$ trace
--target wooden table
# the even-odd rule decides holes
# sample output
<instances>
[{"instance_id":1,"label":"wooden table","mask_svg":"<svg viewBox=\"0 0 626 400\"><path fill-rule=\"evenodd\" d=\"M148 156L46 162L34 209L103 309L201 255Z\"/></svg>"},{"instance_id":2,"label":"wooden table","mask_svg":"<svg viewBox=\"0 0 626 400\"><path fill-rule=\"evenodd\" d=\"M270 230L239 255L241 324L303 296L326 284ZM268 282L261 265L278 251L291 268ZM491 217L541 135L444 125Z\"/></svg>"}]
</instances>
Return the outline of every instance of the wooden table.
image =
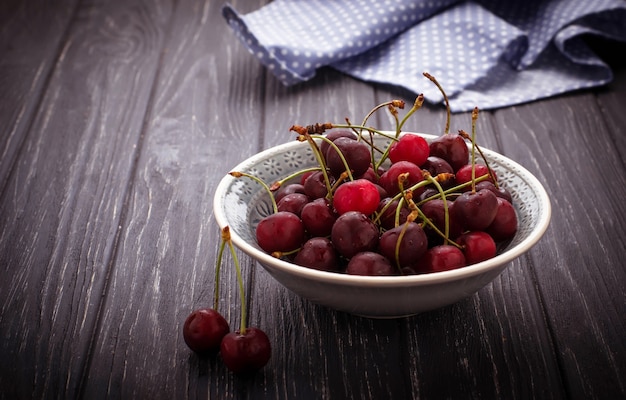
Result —
<instances>
[{"instance_id":1,"label":"wooden table","mask_svg":"<svg viewBox=\"0 0 626 400\"><path fill-rule=\"evenodd\" d=\"M237 41L221 16L222 1L148 1L8 0L0 5L0 389L0 399L49 398L181 399L185 398L422 399L613 399L626 397L626 290L625 249L626 67L618 58L625 45L596 41L595 46L613 65L616 79L606 87L480 114L478 127L481 143L523 164L544 183L552 199L553 219L542 241L475 296L442 309L398 320L372 320L330 310L301 299L279 285L267 273L241 253L248 300L249 322L268 332L274 350L268 366L247 380L230 374L218 358L199 358L188 350L181 335L182 323L193 309L211 305L219 231L212 213L213 193L221 177L237 163L263 149L292 140L290 125L360 118L376 104L396 97L412 103L415 95L395 88L359 82L332 70L323 70L310 82L291 88L282 87ZM235 326L240 309L234 268L226 268L221 278L223 312ZM407 129L435 133L442 132L446 112L441 106L428 106L420 110ZM470 128L469 113L453 114L452 130ZM260 8L265 0L233 3L243 13Z\"/></svg>"}]
</instances>

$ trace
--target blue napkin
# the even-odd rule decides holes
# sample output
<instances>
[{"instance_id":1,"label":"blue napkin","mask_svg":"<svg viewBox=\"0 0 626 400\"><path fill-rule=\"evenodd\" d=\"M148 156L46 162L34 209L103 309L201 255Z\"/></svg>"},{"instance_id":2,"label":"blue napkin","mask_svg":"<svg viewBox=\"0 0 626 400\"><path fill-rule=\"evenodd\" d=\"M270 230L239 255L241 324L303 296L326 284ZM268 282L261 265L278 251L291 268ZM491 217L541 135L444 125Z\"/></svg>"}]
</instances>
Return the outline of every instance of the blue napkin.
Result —
<instances>
[{"instance_id":1,"label":"blue napkin","mask_svg":"<svg viewBox=\"0 0 626 400\"><path fill-rule=\"evenodd\" d=\"M580 35L592 34L626 42L626 0L537 0L515 1L485 0L477 1L441 0L276 0L255 11L242 16L230 5L224 5L223 16L246 48L286 86L313 79L319 68L328 66L361 80L401 86L418 94L422 92L429 103L441 103L443 98L440 92L422 73L427 72L436 77L448 95L453 112L469 111L474 108L493 109L532 101L579 89L604 85L612 79L611 69L587 47Z\"/></svg>"}]
</instances>

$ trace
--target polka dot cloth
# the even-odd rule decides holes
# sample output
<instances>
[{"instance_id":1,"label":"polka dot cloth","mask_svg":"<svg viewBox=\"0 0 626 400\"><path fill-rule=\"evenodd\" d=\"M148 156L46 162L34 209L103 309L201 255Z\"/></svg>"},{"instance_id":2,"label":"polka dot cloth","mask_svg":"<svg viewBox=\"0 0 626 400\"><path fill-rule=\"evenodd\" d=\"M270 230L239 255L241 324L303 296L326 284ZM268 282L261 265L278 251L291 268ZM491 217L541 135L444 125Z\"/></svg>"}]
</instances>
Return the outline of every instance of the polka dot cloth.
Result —
<instances>
[{"instance_id":1,"label":"polka dot cloth","mask_svg":"<svg viewBox=\"0 0 626 400\"><path fill-rule=\"evenodd\" d=\"M596 0L592 1L546 0L509 1L493 0L472 1L446 0L276 0L256 11L242 16L230 4L223 7L224 17L242 43L286 86L312 79L320 67L329 66L361 80L402 86L416 93L423 93L427 101L440 104L443 100L439 90L421 73L428 72L436 77L447 92L452 110L456 112L469 111L476 106L484 110L514 105L548 97L579 89L603 85L612 79L611 70L582 41L581 34L599 35L626 42L626 2L622 0Z\"/></svg>"}]
</instances>

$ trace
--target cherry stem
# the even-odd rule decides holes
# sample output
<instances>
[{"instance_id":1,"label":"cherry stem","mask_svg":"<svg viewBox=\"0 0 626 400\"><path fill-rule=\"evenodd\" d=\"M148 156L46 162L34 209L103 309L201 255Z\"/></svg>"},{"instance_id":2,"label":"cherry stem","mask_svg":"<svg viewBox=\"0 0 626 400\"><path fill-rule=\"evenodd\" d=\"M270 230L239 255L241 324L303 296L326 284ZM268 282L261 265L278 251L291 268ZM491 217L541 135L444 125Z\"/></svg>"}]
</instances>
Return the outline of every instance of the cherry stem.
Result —
<instances>
[{"instance_id":1,"label":"cherry stem","mask_svg":"<svg viewBox=\"0 0 626 400\"><path fill-rule=\"evenodd\" d=\"M476 121L478 117L478 109L476 106L472 112L472 137L471 135L472 149L471 164L472 168L471 172L472 189L472 193L476 193L476 184L475 180L476 178L475 168L476 138Z\"/></svg>"},{"instance_id":2,"label":"cherry stem","mask_svg":"<svg viewBox=\"0 0 626 400\"><path fill-rule=\"evenodd\" d=\"M481 157L484 161L487 168L492 181L493 181L496 188L499 188L499 185L496 179L495 174L490 166L488 161L479 145L475 142L474 144ZM471 137L465 131L461 130L459 130L459 135L466 139L471 141Z\"/></svg>"},{"instance_id":3,"label":"cherry stem","mask_svg":"<svg viewBox=\"0 0 626 400\"><path fill-rule=\"evenodd\" d=\"M444 245L448 244L449 238L449 210L446 196L443 189L437 180L430 175L431 174L426 172L424 175L426 180L432 183L436 187L443 202L444 212Z\"/></svg>"},{"instance_id":4,"label":"cherry stem","mask_svg":"<svg viewBox=\"0 0 626 400\"><path fill-rule=\"evenodd\" d=\"M278 207L271 189L266 183L259 178L253 175L244 172L236 171L232 171L228 174L236 178L245 177L252 179L258 183L266 190L269 195L272 205L275 214L278 212Z\"/></svg>"},{"instance_id":5,"label":"cherry stem","mask_svg":"<svg viewBox=\"0 0 626 400\"><path fill-rule=\"evenodd\" d=\"M300 142L306 140L309 144L318 163L320 165L327 191L330 198L332 198L330 179L328 175L327 167L324 159L318 146L316 142L310 134L304 133L299 136L298 139Z\"/></svg>"},{"instance_id":6,"label":"cherry stem","mask_svg":"<svg viewBox=\"0 0 626 400\"><path fill-rule=\"evenodd\" d=\"M326 142L331 147L336 151L342 162L344 166L346 172L350 181L354 180L354 179L347 161L343 153L335 143L331 140L324 136L318 135L311 135L311 138L316 139L320 139Z\"/></svg>"},{"instance_id":7,"label":"cherry stem","mask_svg":"<svg viewBox=\"0 0 626 400\"><path fill-rule=\"evenodd\" d=\"M405 123L410 117L414 113L421 108L424 102L424 96L423 94L419 94L414 103L412 107L407 113L402 120L398 126L396 134L397 137Z\"/></svg>"},{"instance_id":8,"label":"cherry stem","mask_svg":"<svg viewBox=\"0 0 626 400\"><path fill-rule=\"evenodd\" d=\"M298 171L280 180L275 182L270 186L270 190L274 191L279 189L284 183L289 181L292 179L305 174L309 172L314 172L319 171L322 169L319 167L309 167L311 168L306 168Z\"/></svg>"},{"instance_id":9,"label":"cherry stem","mask_svg":"<svg viewBox=\"0 0 626 400\"><path fill-rule=\"evenodd\" d=\"M405 102L401 100L392 100L380 104L375 107L367 114L362 123L360 127L356 127L362 130L364 129L369 130L368 128L364 128L369 118L376 112L380 109L384 107L391 106L398 108L403 109L405 105Z\"/></svg>"},{"instance_id":10,"label":"cherry stem","mask_svg":"<svg viewBox=\"0 0 626 400\"><path fill-rule=\"evenodd\" d=\"M241 269L235 249L231 239L229 228L230 227L226 226L222 229L222 241L228 244L234 263L236 270L239 289L240 294L241 308L241 319L239 332L241 335L245 335L247 324L246 317L247 319L247 312L245 298L245 293L242 274Z\"/></svg>"},{"instance_id":11,"label":"cherry stem","mask_svg":"<svg viewBox=\"0 0 626 400\"><path fill-rule=\"evenodd\" d=\"M213 309L218 310L219 303L220 283L219 284L221 265L222 263L223 253L225 246L225 242L221 241L215 268L214 296Z\"/></svg>"},{"instance_id":12,"label":"cherry stem","mask_svg":"<svg viewBox=\"0 0 626 400\"><path fill-rule=\"evenodd\" d=\"M443 88L434 76L430 75L428 72L424 72L423 75L430 80L435 84L442 94L445 102L447 114L447 118L444 132L446 135L449 131L451 115L451 112L448 98Z\"/></svg>"}]
</instances>

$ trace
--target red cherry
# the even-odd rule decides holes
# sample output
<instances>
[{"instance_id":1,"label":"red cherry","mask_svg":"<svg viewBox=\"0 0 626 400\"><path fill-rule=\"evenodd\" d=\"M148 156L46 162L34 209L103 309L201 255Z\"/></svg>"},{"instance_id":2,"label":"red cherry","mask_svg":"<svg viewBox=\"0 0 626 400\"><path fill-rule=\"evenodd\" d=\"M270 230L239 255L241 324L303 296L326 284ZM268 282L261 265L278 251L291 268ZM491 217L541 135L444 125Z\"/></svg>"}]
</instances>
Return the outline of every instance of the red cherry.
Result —
<instances>
[{"instance_id":1,"label":"red cherry","mask_svg":"<svg viewBox=\"0 0 626 400\"><path fill-rule=\"evenodd\" d=\"M472 232L467 232L458 237L457 243L462 246L466 261L468 265L477 263L495 257L496 253L496 246L495 242L491 236L485 232L479 231L474 231Z\"/></svg>"},{"instance_id":2,"label":"red cherry","mask_svg":"<svg viewBox=\"0 0 626 400\"><path fill-rule=\"evenodd\" d=\"M420 260L416 267L414 267L415 271L419 273L430 273L451 270L463 267L466 265L466 260L464 254L458 247L451 245L438 245L429 249Z\"/></svg>"},{"instance_id":3,"label":"red cherry","mask_svg":"<svg viewBox=\"0 0 626 400\"><path fill-rule=\"evenodd\" d=\"M416 134L406 133L399 140L391 145L389 151L389 159L394 163L401 161L408 161L414 163L415 165L422 166L426 161L429 155L429 143L422 137Z\"/></svg>"},{"instance_id":4,"label":"red cherry","mask_svg":"<svg viewBox=\"0 0 626 400\"><path fill-rule=\"evenodd\" d=\"M501 241L509 239L513 237L517 231L518 223L516 212L512 204L503 198L498 197L498 206L496 216L491 224L486 231L496 241Z\"/></svg>"},{"instance_id":5,"label":"red cherry","mask_svg":"<svg viewBox=\"0 0 626 400\"><path fill-rule=\"evenodd\" d=\"M193 351L200 354L215 353L219 350L221 342L225 335L230 332L229 324L221 314L214 309L208 308L204 308L193 311L186 319L183 326L183 338L188 347Z\"/></svg>"},{"instance_id":6,"label":"red cherry","mask_svg":"<svg viewBox=\"0 0 626 400\"><path fill-rule=\"evenodd\" d=\"M281 211L270 215L262 219L257 226L256 231L257 242L262 249L268 253L279 252L287 252L299 248L304 241L305 237L304 225L298 216L288 211Z\"/></svg>"},{"instance_id":7,"label":"red cherry","mask_svg":"<svg viewBox=\"0 0 626 400\"><path fill-rule=\"evenodd\" d=\"M468 164L458 169L455 175L456 183L461 184L471 182L472 178L472 164ZM481 177L485 175L489 175L489 169L486 165L482 164L475 164L475 178ZM494 184L494 180L490 177L486 179ZM494 171L493 176L497 179Z\"/></svg>"},{"instance_id":8,"label":"red cherry","mask_svg":"<svg viewBox=\"0 0 626 400\"><path fill-rule=\"evenodd\" d=\"M465 141L462 136L452 133L448 133L440 136L433 140L430 144L430 155L438 157L443 159L449 163L455 171L456 171L469 162L469 150Z\"/></svg>"},{"instance_id":9,"label":"red cherry","mask_svg":"<svg viewBox=\"0 0 626 400\"><path fill-rule=\"evenodd\" d=\"M379 184L383 187L390 196L394 196L400 192L398 181L398 178L401 174L408 173L408 178L403 185L404 189L407 189L423 180L423 174L421 169L414 163L407 161L399 161L396 163L392 164L389 168L380 178ZM414 191L414 196L417 197L423 192L424 188L420 188Z\"/></svg>"},{"instance_id":10,"label":"red cherry","mask_svg":"<svg viewBox=\"0 0 626 400\"><path fill-rule=\"evenodd\" d=\"M249 374L257 371L266 365L270 358L271 354L271 345L268 336L260 329L253 327L247 327L243 334L239 330L227 334L223 339L221 343L220 350L221 356L227 368L236 374Z\"/></svg>"},{"instance_id":11,"label":"red cherry","mask_svg":"<svg viewBox=\"0 0 626 400\"><path fill-rule=\"evenodd\" d=\"M491 224L496 215L498 206L497 197L494 193L486 189L483 189L477 192L463 192L454 202L454 212L457 219L467 230L484 230Z\"/></svg>"},{"instance_id":12,"label":"red cherry","mask_svg":"<svg viewBox=\"0 0 626 400\"><path fill-rule=\"evenodd\" d=\"M333 206L339 215L343 214L349 211L357 211L367 215L372 214L377 208L380 201L380 195L377 186L370 181L365 179L357 179L357 180L345 182L338 187L335 192L333 198Z\"/></svg>"}]
</instances>

